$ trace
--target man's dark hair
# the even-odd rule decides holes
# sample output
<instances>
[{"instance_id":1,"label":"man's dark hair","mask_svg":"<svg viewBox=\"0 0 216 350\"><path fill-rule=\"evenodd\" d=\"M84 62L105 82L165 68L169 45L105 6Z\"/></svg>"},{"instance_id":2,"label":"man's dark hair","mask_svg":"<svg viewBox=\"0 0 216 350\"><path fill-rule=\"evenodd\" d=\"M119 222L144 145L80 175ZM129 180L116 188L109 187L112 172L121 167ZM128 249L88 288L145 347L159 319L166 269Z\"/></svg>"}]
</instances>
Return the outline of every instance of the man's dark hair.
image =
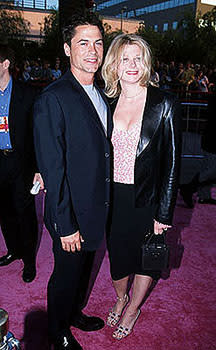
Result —
<instances>
[{"instance_id":1,"label":"man's dark hair","mask_svg":"<svg viewBox=\"0 0 216 350\"><path fill-rule=\"evenodd\" d=\"M0 63L3 63L7 58L10 62L10 65L9 70L12 70L15 62L15 58L14 51L6 44L0 43Z\"/></svg>"},{"instance_id":2,"label":"man's dark hair","mask_svg":"<svg viewBox=\"0 0 216 350\"><path fill-rule=\"evenodd\" d=\"M72 16L70 18L67 22L67 24L63 27L62 31L64 44L65 43L67 43L70 47L71 45L71 39L75 36L77 27L83 25L90 25L97 26L103 37L104 33L104 30L103 25L100 19L93 13L87 13L85 14L75 14Z\"/></svg>"}]
</instances>

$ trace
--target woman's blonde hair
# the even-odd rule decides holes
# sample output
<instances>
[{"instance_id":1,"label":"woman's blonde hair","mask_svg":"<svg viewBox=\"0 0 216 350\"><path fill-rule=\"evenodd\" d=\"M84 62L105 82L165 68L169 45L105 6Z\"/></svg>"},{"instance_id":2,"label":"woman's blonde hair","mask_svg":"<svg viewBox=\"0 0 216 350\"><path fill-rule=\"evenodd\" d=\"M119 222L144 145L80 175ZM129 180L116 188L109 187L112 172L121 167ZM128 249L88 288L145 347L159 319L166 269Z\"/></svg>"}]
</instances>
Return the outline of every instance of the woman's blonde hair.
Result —
<instances>
[{"instance_id":1,"label":"woman's blonde hair","mask_svg":"<svg viewBox=\"0 0 216 350\"><path fill-rule=\"evenodd\" d=\"M120 34L113 40L110 46L106 55L104 63L102 69L102 75L105 82L105 92L108 97L115 97L119 95L121 91L119 80L118 71L118 66L122 57L123 51L126 45L136 45L140 47L142 56L141 58L141 62L143 70L143 74L139 82L141 86L148 86L150 81L151 73L151 50L147 42L137 35L133 34Z\"/></svg>"}]
</instances>

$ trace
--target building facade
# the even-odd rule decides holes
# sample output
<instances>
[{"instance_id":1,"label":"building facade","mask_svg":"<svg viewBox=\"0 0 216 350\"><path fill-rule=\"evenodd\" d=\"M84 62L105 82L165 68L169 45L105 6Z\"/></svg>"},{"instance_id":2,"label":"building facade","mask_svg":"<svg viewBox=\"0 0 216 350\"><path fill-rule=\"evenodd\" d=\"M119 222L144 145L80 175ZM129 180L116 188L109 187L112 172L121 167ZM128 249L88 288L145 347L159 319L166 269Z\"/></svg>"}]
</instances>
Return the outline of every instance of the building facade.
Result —
<instances>
[{"instance_id":1,"label":"building facade","mask_svg":"<svg viewBox=\"0 0 216 350\"><path fill-rule=\"evenodd\" d=\"M26 41L39 41L43 39L41 32L41 28L43 25L45 17L49 16L52 12L51 8L52 8L50 1L44 0L0 0L0 8L13 12L15 15L17 10L20 12L25 20L30 23L30 32L26 36Z\"/></svg>"},{"instance_id":2,"label":"building facade","mask_svg":"<svg viewBox=\"0 0 216 350\"><path fill-rule=\"evenodd\" d=\"M101 16L113 16L122 20L126 19L136 19L148 26L152 26L155 31L166 31L170 29L177 29L179 21L183 19L185 14L189 12L196 16L200 13L202 14L213 9L216 4L216 0L125 0L95 0L95 9Z\"/></svg>"},{"instance_id":3,"label":"building facade","mask_svg":"<svg viewBox=\"0 0 216 350\"><path fill-rule=\"evenodd\" d=\"M108 25L111 31L121 30L124 32L132 33L136 32L140 25L153 27L155 31L165 31L169 29L176 29L179 21L183 18L186 12L191 11L196 17L199 13L203 14L213 9L216 4L216 0L95 0L94 3L93 10L100 14L102 17L103 23ZM18 10L22 12L23 16L30 24L30 32L27 36L27 40L42 40L41 31L41 26L44 22L44 18L50 14L53 6L58 8L58 0L0 0L0 8L5 8L9 4L15 5L13 10Z\"/></svg>"}]
</instances>

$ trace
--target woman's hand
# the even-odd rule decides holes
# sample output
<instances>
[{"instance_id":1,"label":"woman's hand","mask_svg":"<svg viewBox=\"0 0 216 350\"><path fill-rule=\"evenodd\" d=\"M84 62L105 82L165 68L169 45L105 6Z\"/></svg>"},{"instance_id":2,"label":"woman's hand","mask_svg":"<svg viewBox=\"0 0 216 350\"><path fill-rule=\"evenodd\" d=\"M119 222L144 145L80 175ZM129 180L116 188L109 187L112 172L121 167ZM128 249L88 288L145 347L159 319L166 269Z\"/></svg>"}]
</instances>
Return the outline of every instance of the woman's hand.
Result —
<instances>
[{"instance_id":1,"label":"woman's hand","mask_svg":"<svg viewBox=\"0 0 216 350\"><path fill-rule=\"evenodd\" d=\"M155 220L154 221L154 232L157 236L157 234L161 234L169 228L171 228L171 226L169 225L164 224L160 223Z\"/></svg>"}]
</instances>

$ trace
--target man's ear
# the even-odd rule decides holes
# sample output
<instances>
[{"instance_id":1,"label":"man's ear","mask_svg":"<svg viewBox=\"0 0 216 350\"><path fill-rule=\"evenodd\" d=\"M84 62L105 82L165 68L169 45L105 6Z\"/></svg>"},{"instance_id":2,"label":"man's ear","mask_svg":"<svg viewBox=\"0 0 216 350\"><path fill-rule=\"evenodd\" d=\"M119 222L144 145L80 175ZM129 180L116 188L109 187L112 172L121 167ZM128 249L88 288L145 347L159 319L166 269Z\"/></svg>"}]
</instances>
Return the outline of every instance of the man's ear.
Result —
<instances>
[{"instance_id":1,"label":"man's ear","mask_svg":"<svg viewBox=\"0 0 216 350\"><path fill-rule=\"evenodd\" d=\"M3 61L3 67L5 70L9 69L10 63L11 62L7 59Z\"/></svg>"},{"instance_id":2,"label":"man's ear","mask_svg":"<svg viewBox=\"0 0 216 350\"><path fill-rule=\"evenodd\" d=\"M66 56L70 57L70 53L71 51L69 45L66 43L64 43L64 51Z\"/></svg>"}]
</instances>

